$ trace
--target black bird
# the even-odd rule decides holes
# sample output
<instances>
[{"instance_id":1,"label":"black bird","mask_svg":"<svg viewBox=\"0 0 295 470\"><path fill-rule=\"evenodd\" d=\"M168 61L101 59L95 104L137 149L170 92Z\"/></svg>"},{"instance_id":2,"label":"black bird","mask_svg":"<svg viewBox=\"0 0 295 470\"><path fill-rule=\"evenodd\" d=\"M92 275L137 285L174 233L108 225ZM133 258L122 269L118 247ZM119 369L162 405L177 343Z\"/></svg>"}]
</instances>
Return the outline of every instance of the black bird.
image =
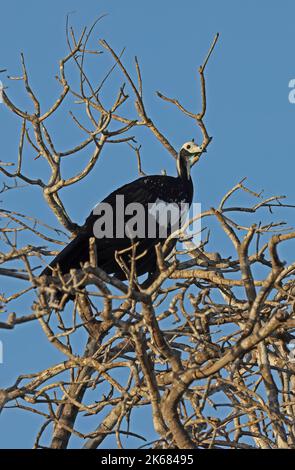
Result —
<instances>
[{"instance_id":1,"label":"black bird","mask_svg":"<svg viewBox=\"0 0 295 470\"><path fill-rule=\"evenodd\" d=\"M158 242L163 244L175 227L175 219L173 224L173 216L167 217L166 228L159 219L159 214L168 203L174 207L183 203L190 207L193 196L193 185L190 173L191 164L204 150L191 140L183 145L178 155L177 162L177 176L157 175L145 176L125 185L111 193L94 209L86 220L79 233L53 260L43 271L41 275L52 275L52 269L58 266L62 274L69 273L70 269L81 269L81 265L89 260L89 239L95 236L97 265L107 273L116 275L119 279L126 280L131 264L132 254L131 245L135 247L136 273L138 277L146 273L151 274L157 273L157 260L155 246ZM135 224L136 235L132 234L130 226L134 215L134 203L140 204L143 209ZM156 220L156 233L148 234L147 229L149 223ZM111 217L103 217L105 206L113 210ZM169 246L169 250L164 253L166 257L176 243L175 239ZM120 198L124 203L124 208L117 206ZM122 227L126 230L118 235L117 228ZM142 234L138 233L142 228L137 225L146 225ZM107 233L106 226L113 228L112 233ZM129 214L123 212L126 207L130 207ZM121 260L118 264L118 255Z\"/></svg>"}]
</instances>

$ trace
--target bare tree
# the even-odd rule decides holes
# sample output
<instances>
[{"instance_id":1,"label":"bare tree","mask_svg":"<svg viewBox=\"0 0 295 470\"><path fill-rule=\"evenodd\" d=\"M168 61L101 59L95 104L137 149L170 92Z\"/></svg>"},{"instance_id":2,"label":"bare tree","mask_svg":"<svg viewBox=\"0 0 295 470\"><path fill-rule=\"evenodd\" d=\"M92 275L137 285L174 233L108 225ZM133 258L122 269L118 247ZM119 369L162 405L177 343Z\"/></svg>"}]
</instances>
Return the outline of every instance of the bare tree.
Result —
<instances>
[{"instance_id":1,"label":"bare tree","mask_svg":"<svg viewBox=\"0 0 295 470\"><path fill-rule=\"evenodd\" d=\"M58 252L51 246L63 244L59 237L64 229L74 237L80 228L70 217L62 200L61 190L86 178L96 165L106 145L128 144L137 159L138 171L142 175L140 147L136 143L136 131L144 126L175 159L178 153L147 113L144 102L140 63L135 59L135 80L124 64L123 52L118 53L105 41L100 41L99 51L87 46L94 27L83 30L79 37L67 23L68 55L60 60L57 79L61 88L60 94L46 112L31 86L24 57L21 55L22 73L21 79L33 107L31 112L22 109L2 90L3 100L8 109L22 121L17 162L0 162L0 169L4 179L1 193L18 190L20 183L37 187L62 228L52 228L32 215L1 208L1 275L26 281L27 287L10 295L1 294L2 316L0 327L14 331L25 323L38 321L49 342L62 353L62 361L40 371L19 376L10 387L0 390L0 408L13 407L43 416L44 422L36 434L34 448L49 447L43 433L51 429L51 448L67 448L72 435L81 437L85 448L98 448L109 435L115 435L118 447L123 448L122 435L137 437L140 446L159 448L291 448L295 447L294 402L294 381L295 363L287 345L294 339L295 263L285 264L279 256L277 247L295 238L295 232L274 219L273 208L292 207L284 203L282 196L264 197L246 187L244 179L229 190L216 208L209 208L193 218L201 221L217 221L198 247L187 234L185 226L177 235L181 242L170 258L165 260L161 248L157 247L159 274L148 287L142 287L132 271L127 283L108 275L96 266L93 239L90 244L90 262L64 276L59 273L54 277L38 276L41 260ZM69 150L59 151L46 123L62 110L67 99L78 109L70 118L85 135L84 140ZM218 38L217 34L199 71L201 107L199 112L188 111L181 103L158 92L160 98L194 121L202 136L202 149L206 149L211 140L205 125L206 103L205 70ZM97 57L99 71L101 51L109 53L114 63L100 82L91 79L86 67L87 57ZM138 432L132 411L141 407L151 416L156 438L152 443ZM48 165L49 173L47 180L27 174L23 169L24 149L35 157L36 166L41 158ZM64 162L87 149L91 157L83 170L68 178L63 177ZM121 74L126 83L119 88L110 108L104 104L103 91L113 73ZM14 300L29 293L33 303L31 314L9 310ZM71 339L80 329L88 333L84 353L78 353ZM80 431L77 422L78 415L93 417L87 433ZM234 255L228 258L225 246L218 246L220 232L231 242ZM235 205L240 192L246 193L249 205ZM69 293L76 299L66 307L72 312L65 315L65 303ZM259 214L264 211L270 216L269 222L262 225ZM78 75L79 88L71 84L74 69ZM134 108L124 106L130 101L134 102ZM55 292L62 293L60 301ZM29 235L32 243L26 244ZM92 429L94 415L96 424Z\"/></svg>"}]
</instances>

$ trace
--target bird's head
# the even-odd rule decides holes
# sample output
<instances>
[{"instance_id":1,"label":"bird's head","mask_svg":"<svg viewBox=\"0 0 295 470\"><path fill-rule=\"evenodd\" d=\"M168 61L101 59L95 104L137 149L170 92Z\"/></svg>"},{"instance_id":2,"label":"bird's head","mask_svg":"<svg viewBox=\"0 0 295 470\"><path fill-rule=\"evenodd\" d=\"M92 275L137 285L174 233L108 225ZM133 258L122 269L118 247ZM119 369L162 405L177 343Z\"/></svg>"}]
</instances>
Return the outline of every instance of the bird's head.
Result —
<instances>
[{"instance_id":1,"label":"bird's head","mask_svg":"<svg viewBox=\"0 0 295 470\"><path fill-rule=\"evenodd\" d=\"M190 174L190 170L191 166L197 162L201 154L201 153L206 152L206 149L204 149L196 143L195 143L193 139L192 140L187 142L183 144L180 150L178 160L178 172L181 176L185 167L186 171L188 178Z\"/></svg>"}]
</instances>

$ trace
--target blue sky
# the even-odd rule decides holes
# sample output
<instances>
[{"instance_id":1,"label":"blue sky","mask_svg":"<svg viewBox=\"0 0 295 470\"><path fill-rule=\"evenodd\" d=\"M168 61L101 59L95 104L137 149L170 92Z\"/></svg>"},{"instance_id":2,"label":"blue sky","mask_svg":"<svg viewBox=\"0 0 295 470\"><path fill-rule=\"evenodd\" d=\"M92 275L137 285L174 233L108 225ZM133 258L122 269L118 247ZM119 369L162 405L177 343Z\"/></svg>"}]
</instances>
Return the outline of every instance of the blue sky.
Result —
<instances>
[{"instance_id":1,"label":"blue sky","mask_svg":"<svg viewBox=\"0 0 295 470\"><path fill-rule=\"evenodd\" d=\"M96 26L93 44L100 38L106 39L117 51L125 47L124 61L130 69L133 65L133 57L137 55L142 66L145 100L148 112L177 149L193 136L200 137L192 122L155 96L155 91L159 90L169 96L179 98L184 105L194 111L200 111L199 85L197 71L216 32L220 32L220 39L206 71L208 103L206 123L213 140L206 155L193 170L196 194L195 198L205 208L216 206L226 191L246 175L250 187L258 191L264 189L266 195L287 195L289 203L295 203L294 169L295 131L295 105L288 101L288 82L295 77L295 3L291 0L280 2L272 0L249 1L225 0L185 0L178 2L170 0L142 2L133 0L83 1L54 2L29 0L4 2L1 9L0 41L1 45L0 69L6 69L10 75L20 75L20 51L24 52L32 83L45 109L53 102L59 90L54 77L59 59L66 53L65 28L66 13L73 12L70 17L73 25L79 30L103 13L109 14ZM78 185L62 192L62 197L73 220L82 223L91 208L112 190L137 176L135 158L127 145L110 146L90 176ZM11 332L0 332L0 337L4 345L4 364L0 365L0 386L9 386L19 373L35 371L61 359L55 350L45 341L38 325L24 325ZM41 420L27 414L9 410L0 417L0 447L32 447L32 431ZM5 207L45 218L48 223L58 226L54 216L48 211L40 193L25 188L5 196ZM137 136L142 146L143 169L148 173L158 173L164 168L172 175L175 171L173 161L149 132L142 132ZM0 161L14 161L17 151L20 124L4 107L0 105ZM60 117L50 124L60 149L67 148L78 142L81 135L69 120ZM4 85L9 87L7 92L19 105L27 106L20 82L10 82L4 73L0 75ZM45 173L45 169L28 156L25 167L32 174ZM279 219L286 218L291 226L295 216L289 210L277 214ZM65 167L65 174L71 174L79 168L80 162L75 161ZM11 281L1 279L1 290L15 288ZM294 258L292 248L282 248L283 257ZM101 59L104 66L111 66L112 60L106 56ZM24 313L31 308L24 303L16 305ZM102 77L102 72L92 67L91 73ZM117 86L121 81L119 76L113 79ZM111 100L111 91L106 96L106 100Z\"/></svg>"}]
</instances>

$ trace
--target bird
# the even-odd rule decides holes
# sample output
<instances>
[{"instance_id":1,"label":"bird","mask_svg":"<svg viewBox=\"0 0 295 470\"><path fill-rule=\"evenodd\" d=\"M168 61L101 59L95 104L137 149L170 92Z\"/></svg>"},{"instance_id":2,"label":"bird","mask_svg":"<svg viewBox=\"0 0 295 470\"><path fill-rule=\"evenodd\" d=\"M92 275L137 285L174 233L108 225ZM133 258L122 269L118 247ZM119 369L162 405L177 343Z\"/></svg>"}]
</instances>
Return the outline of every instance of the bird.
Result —
<instances>
[{"instance_id":1,"label":"bird","mask_svg":"<svg viewBox=\"0 0 295 470\"><path fill-rule=\"evenodd\" d=\"M183 203L187 208L191 205L193 197L193 184L190 170L192 165L206 149L196 143L192 140L183 144L177 156L177 176L159 175L153 175L143 176L117 189L110 194L93 209L76 236L50 263L40 275L53 276L57 267L62 275L68 274L71 269L79 269L90 259L89 248L90 238L95 237L95 245L97 266L109 275L114 275L121 280L127 280L133 263L137 277L147 274L152 277L158 270L157 256L155 247L159 243L163 246L165 242L179 221L182 212L176 212L176 222L169 211L166 219L161 220L161 214L166 207L178 208ZM134 230L134 210L139 204L142 209L141 215L137 217ZM172 240L165 254L166 258L175 246L176 240ZM147 227L153 221L151 234L147 233ZM144 225L145 227L143 234L138 234ZM118 234L118 228L124 229L122 233ZM109 207L110 214L106 217L106 211ZM124 207L118 203L124 201ZM129 211L123 210L129 207ZM109 233L106 228L110 228Z\"/></svg>"}]
</instances>

